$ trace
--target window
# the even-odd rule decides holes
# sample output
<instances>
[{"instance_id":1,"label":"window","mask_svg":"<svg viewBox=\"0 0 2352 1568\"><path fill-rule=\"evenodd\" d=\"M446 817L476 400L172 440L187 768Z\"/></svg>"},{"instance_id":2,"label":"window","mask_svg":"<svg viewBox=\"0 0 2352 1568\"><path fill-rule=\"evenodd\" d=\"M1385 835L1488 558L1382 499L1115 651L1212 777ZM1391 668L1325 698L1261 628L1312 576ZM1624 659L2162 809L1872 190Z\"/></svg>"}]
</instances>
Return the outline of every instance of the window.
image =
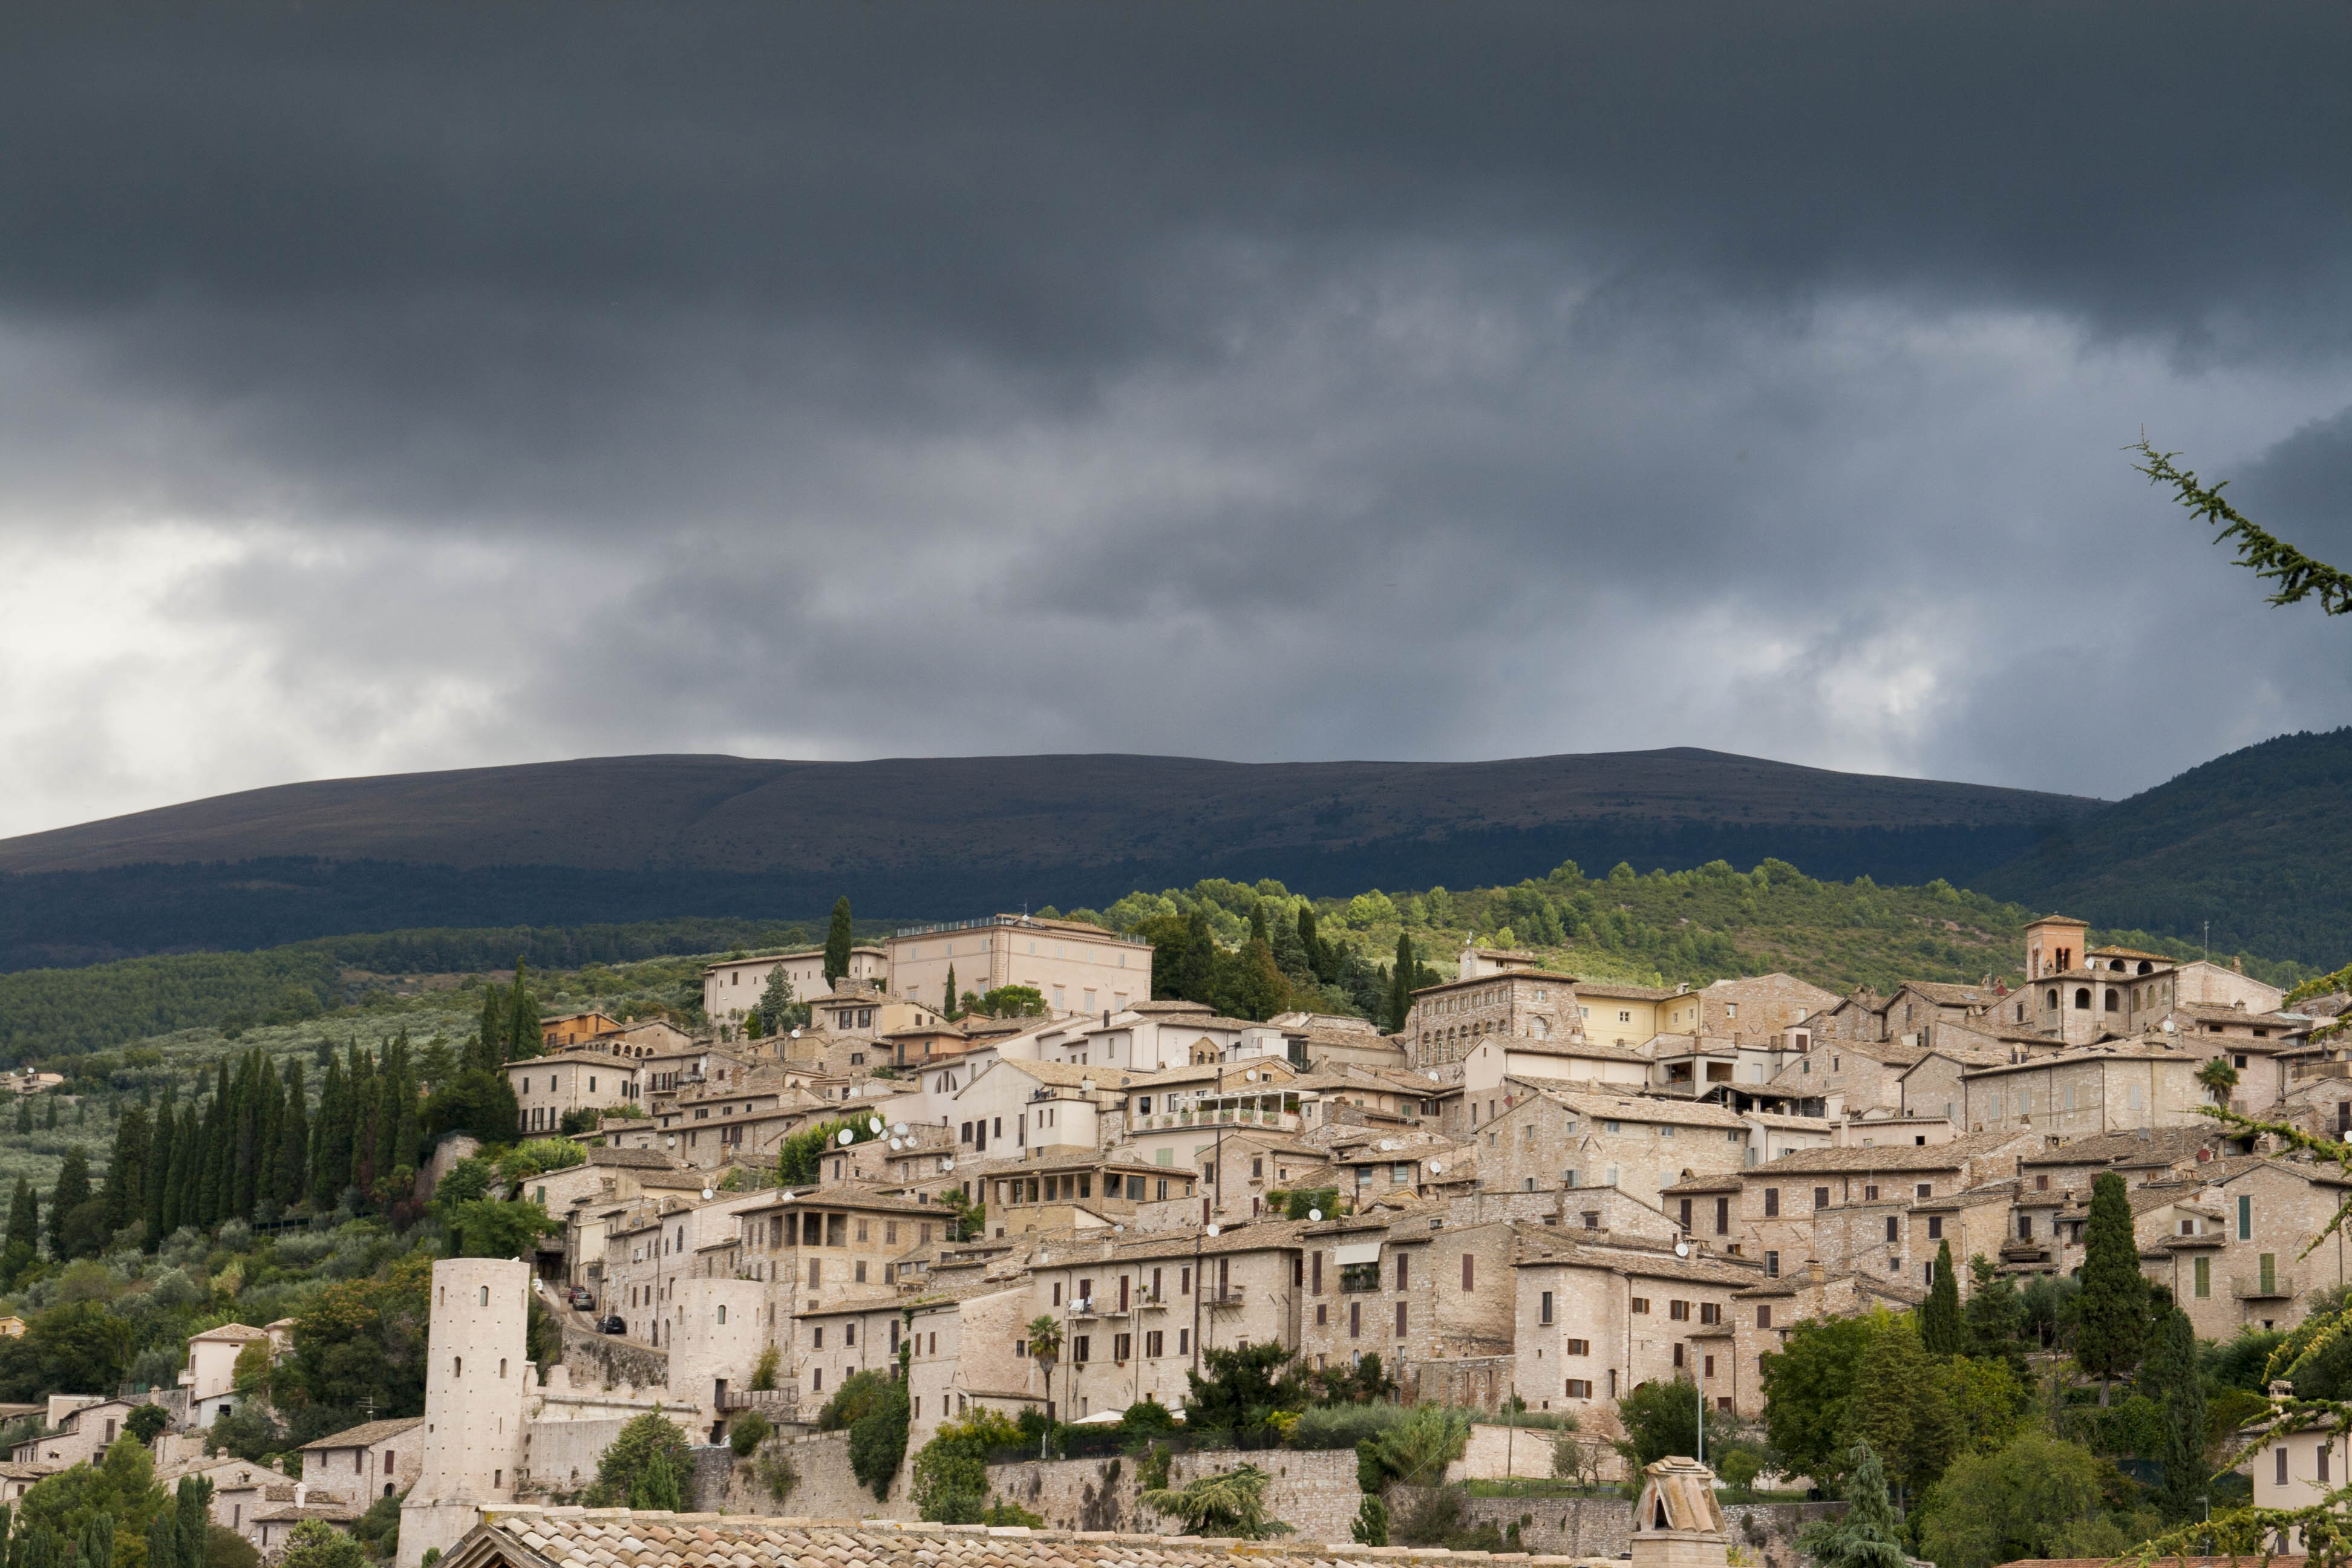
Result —
<instances>
[{"instance_id":1,"label":"window","mask_svg":"<svg viewBox=\"0 0 2352 1568\"><path fill-rule=\"evenodd\" d=\"M1539 1323L1549 1324L1554 1321L1554 1293L1547 1290L1540 1293L1539 1303Z\"/></svg>"},{"instance_id":2,"label":"window","mask_svg":"<svg viewBox=\"0 0 2352 1568\"><path fill-rule=\"evenodd\" d=\"M1891 1245L1895 1243L1899 1237L1899 1222L1897 1216L1888 1215L1885 1221L1885 1241Z\"/></svg>"},{"instance_id":3,"label":"window","mask_svg":"<svg viewBox=\"0 0 2352 1568\"><path fill-rule=\"evenodd\" d=\"M1465 1294L1475 1290L1475 1260L1473 1255L1465 1254L1461 1257L1462 1289Z\"/></svg>"},{"instance_id":4,"label":"window","mask_svg":"<svg viewBox=\"0 0 2352 1568\"><path fill-rule=\"evenodd\" d=\"M1880 1198L1879 1187L1875 1184L1865 1184L1864 1191L1864 1198L1866 1202L1877 1202Z\"/></svg>"},{"instance_id":5,"label":"window","mask_svg":"<svg viewBox=\"0 0 2352 1568\"><path fill-rule=\"evenodd\" d=\"M1589 1400L1593 1397L1593 1384L1589 1380L1569 1379L1565 1381L1564 1391L1567 1398Z\"/></svg>"},{"instance_id":6,"label":"window","mask_svg":"<svg viewBox=\"0 0 2352 1568\"><path fill-rule=\"evenodd\" d=\"M1813 1206L1816 1210L1824 1209L1830 1206L1831 1195L1831 1189L1826 1185L1813 1188Z\"/></svg>"},{"instance_id":7,"label":"window","mask_svg":"<svg viewBox=\"0 0 2352 1568\"><path fill-rule=\"evenodd\" d=\"M1718 1197L1716 1202L1716 1213L1715 1232L1719 1236L1729 1235L1729 1201L1727 1197Z\"/></svg>"},{"instance_id":8,"label":"window","mask_svg":"<svg viewBox=\"0 0 2352 1568\"><path fill-rule=\"evenodd\" d=\"M1630 1302L1630 1312L1637 1315L1649 1313L1650 1309L1649 1299L1642 1297L1632 1297Z\"/></svg>"},{"instance_id":9,"label":"window","mask_svg":"<svg viewBox=\"0 0 2352 1568\"><path fill-rule=\"evenodd\" d=\"M1396 1289L1401 1291L1408 1289L1408 1255L1400 1253L1396 1258Z\"/></svg>"},{"instance_id":10,"label":"window","mask_svg":"<svg viewBox=\"0 0 2352 1568\"><path fill-rule=\"evenodd\" d=\"M1400 1339L1405 1338L1407 1331L1408 1304L1401 1300L1395 1305L1395 1336Z\"/></svg>"},{"instance_id":11,"label":"window","mask_svg":"<svg viewBox=\"0 0 2352 1568\"><path fill-rule=\"evenodd\" d=\"M1774 1187L1763 1189L1765 1217L1777 1217L1780 1212L1780 1189Z\"/></svg>"},{"instance_id":12,"label":"window","mask_svg":"<svg viewBox=\"0 0 2352 1568\"><path fill-rule=\"evenodd\" d=\"M2018 1225L2018 1236L2020 1240L2031 1240L2032 1237L2032 1221L2030 1215L2020 1215Z\"/></svg>"},{"instance_id":13,"label":"window","mask_svg":"<svg viewBox=\"0 0 2352 1568\"><path fill-rule=\"evenodd\" d=\"M1690 1321L1690 1310L1691 1303L1683 1300L1669 1300L1669 1321Z\"/></svg>"},{"instance_id":14,"label":"window","mask_svg":"<svg viewBox=\"0 0 2352 1568\"><path fill-rule=\"evenodd\" d=\"M2274 1480L2277 1485L2286 1485L2288 1479L2288 1453L2285 1446L2282 1445L2274 1450Z\"/></svg>"},{"instance_id":15,"label":"window","mask_svg":"<svg viewBox=\"0 0 2352 1568\"><path fill-rule=\"evenodd\" d=\"M1780 1274L1780 1253L1776 1250L1769 1250L1764 1254L1766 1278L1778 1278Z\"/></svg>"},{"instance_id":16,"label":"window","mask_svg":"<svg viewBox=\"0 0 2352 1568\"><path fill-rule=\"evenodd\" d=\"M2252 1199L2250 1194L2242 1194L2238 1198L2237 1208L2238 1240L2252 1240Z\"/></svg>"},{"instance_id":17,"label":"window","mask_svg":"<svg viewBox=\"0 0 2352 1568\"><path fill-rule=\"evenodd\" d=\"M1564 1354L1573 1356L1590 1356L1590 1342L1582 1339L1570 1339L1565 1342Z\"/></svg>"},{"instance_id":18,"label":"window","mask_svg":"<svg viewBox=\"0 0 2352 1568\"><path fill-rule=\"evenodd\" d=\"M2210 1299L2210 1258L2200 1257L2194 1260L2194 1294L2197 1299Z\"/></svg>"},{"instance_id":19,"label":"window","mask_svg":"<svg viewBox=\"0 0 2352 1568\"><path fill-rule=\"evenodd\" d=\"M1929 1240L1942 1240L1942 1216L1930 1216L1927 1223L1927 1237Z\"/></svg>"},{"instance_id":20,"label":"window","mask_svg":"<svg viewBox=\"0 0 2352 1568\"><path fill-rule=\"evenodd\" d=\"M1164 1352L1164 1334L1162 1331L1148 1331L1145 1335L1145 1352L1148 1358L1160 1358Z\"/></svg>"},{"instance_id":21,"label":"window","mask_svg":"<svg viewBox=\"0 0 2352 1568\"><path fill-rule=\"evenodd\" d=\"M1756 1310L1756 1328L1769 1330L1771 1326L1771 1307L1768 1304L1759 1304Z\"/></svg>"},{"instance_id":22,"label":"window","mask_svg":"<svg viewBox=\"0 0 2352 1568\"><path fill-rule=\"evenodd\" d=\"M1361 1301L1349 1303L1349 1332L1351 1339L1361 1337Z\"/></svg>"}]
</instances>

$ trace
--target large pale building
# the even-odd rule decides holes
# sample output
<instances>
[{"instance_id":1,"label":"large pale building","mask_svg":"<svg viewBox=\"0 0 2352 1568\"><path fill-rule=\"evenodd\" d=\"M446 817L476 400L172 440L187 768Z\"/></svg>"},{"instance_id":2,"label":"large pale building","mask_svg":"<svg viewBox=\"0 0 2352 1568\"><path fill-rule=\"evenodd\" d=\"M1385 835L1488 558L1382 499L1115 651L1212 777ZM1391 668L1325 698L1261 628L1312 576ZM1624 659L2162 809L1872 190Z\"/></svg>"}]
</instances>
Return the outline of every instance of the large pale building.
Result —
<instances>
[{"instance_id":1,"label":"large pale building","mask_svg":"<svg viewBox=\"0 0 2352 1568\"><path fill-rule=\"evenodd\" d=\"M833 991L824 973L824 952L822 947L760 956L723 960L706 965L703 975L703 1004L706 1016L715 1024L737 1025L760 1004L772 974L781 968L796 1001L804 1003ZM884 949L869 946L852 947L846 980L886 986L889 978L889 957Z\"/></svg>"},{"instance_id":2,"label":"large pale building","mask_svg":"<svg viewBox=\"0 0 2352 1568\"><path fill-rule=\"evenodd\" d=\"M983 994L1010 984L1036 988L1052 1016L1125 1012L1135 1003L1151 999L1151 944L1087 924L1002 913L978 920L908 930L893 936L887 944L888 984L896 994L929 1002L945 1000L950 970L954 971L956 993Z\"/></svg>"}]
</instances>

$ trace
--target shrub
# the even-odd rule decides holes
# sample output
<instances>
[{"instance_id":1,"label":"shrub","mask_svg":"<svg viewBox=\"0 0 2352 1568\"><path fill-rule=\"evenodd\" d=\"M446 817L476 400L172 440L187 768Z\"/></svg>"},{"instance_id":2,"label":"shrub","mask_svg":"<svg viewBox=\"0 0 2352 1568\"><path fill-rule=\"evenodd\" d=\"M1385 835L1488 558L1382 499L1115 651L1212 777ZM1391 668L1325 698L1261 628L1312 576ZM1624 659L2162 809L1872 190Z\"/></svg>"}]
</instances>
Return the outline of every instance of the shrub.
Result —
<instances>
[{"instance_id":1,"label":"shrub","mask_svg":"<svg viewBox=\"0 0 2352 1568\"><path fill-rule=\"evenodd\" d=\"M772 1343L764 1348L755 1364L750 1386L755 1392L772 1391L775 1389L780 1365L780 1350Z\"/></svg>"},{"instance_id":2,"label":"shrub","mask_svg":"<svg viewBox=\"0 0 2352 1568\"><path fill-rule=\"evenodd\" d=\"M772 1425L762 1413L754 1410L747 1412L734 1423L729 1436L730 1447L738 1458L747 1458L756 1451L772 1432Z\"/></svg>"},{"instance_id":3,"label":"shrub","mask_svg":"<svg viewBox=\"0 0 2352 1568\"><path fill-rule=\"evenodd\" d=\"M1201 1476L1179 1489L1157 1489L1142 1493L1139 1500L1144 1506L1183 1521L1187 1533L1203 1536L1256 1539L1291 1531L1292 1526L1266 1515L1264 1494L1270 1477L1256 1466L1245 1463L1229 1470Z\"/></svg>"},{"instance_id":4,"label":"shrub","mask_svg":"<svg viewBox=\"0 0 2352 1568\"><path fill-rule=\"evenodd\" d=\"M1290 1434L1287 1446L1299 1449L1350 1449L1365 1439L1377 1437L1400 1424L1407 1415L1407 1408L1390 1405L1339 1405L1310 1408L1301 1413Z\"/></svg>"},{"instance_id":5,"label":"shrub","mask_svg":"<svg viewBox=\"0 0 2352 1568\"><path fill-rule=\"evenodd\" d=\"M1022 1427L998 1412L979 1408L961 1421L944 1424L917 1456L911 1471L910 1490L921 1520L950 1523L981 1523L988 1498L987 1456L992 1449L1013 1446L1022 1440Z\"/></svg>"},{"instance_id":6,"label":"shrub","mask_svg":"<svg viewBox=\"0 0 2352 1568\"><path fill-rule=\"evenodd\" d=\"M676 1476L691 1474L692 1461L686 1434L657 1409L627 1423L600 1458L596 1480L583 1492L583 1500L590 1506L609 1507L625 1504L635 1493L656 1453L662 1455L674 1484Z\"/></svg>"}]
</instances>

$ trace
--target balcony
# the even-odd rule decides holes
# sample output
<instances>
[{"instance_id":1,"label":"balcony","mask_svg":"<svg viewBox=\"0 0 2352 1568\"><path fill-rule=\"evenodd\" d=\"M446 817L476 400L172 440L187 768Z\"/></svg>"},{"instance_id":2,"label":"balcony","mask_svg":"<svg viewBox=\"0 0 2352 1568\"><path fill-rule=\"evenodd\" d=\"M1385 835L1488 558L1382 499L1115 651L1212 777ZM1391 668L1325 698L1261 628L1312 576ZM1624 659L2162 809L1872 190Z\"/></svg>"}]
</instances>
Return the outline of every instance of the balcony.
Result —
<instances>
[{"instance_id":1,"label":"balcony","mask_svg":"<svg viewBox=\"0 0 2352 1568\"><path fill-rule=\"evenodd\" d=\"M2231 1291L2233 1298L2242 1300L2263 1300L2292 1298L2299 1293L2296 1278L2293 1274L2273 1270L2266 1270L2256 1273L2232 1276Z\"/></svg>"},{"instance_id":2,"label":"balcony","mask_svg":"<svg viewBox=\"0 0 2352 1568\"><path fill-rule=\"evenodd\" d=\"M1245 1290L1244 1287L1234 1286L1213 1293L1204 1293L1205 1304L1213 1309L1224 1308L1239 1308L1244 1304Z\"/></svg>"}]
</instances>

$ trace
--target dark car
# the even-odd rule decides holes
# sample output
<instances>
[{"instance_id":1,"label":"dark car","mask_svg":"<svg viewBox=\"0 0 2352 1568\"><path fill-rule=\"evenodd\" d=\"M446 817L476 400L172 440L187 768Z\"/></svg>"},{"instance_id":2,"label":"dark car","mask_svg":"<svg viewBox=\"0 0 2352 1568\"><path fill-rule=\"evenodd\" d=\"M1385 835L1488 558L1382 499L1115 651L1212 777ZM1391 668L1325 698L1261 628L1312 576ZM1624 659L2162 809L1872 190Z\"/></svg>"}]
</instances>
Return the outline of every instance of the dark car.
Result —
<instances>
[{"instance_id":1,"label":"dark car","mask_svg":"<svg viewBox=\"0 0 2352 1568\"><path fill-rule=\"evenodd\" d=\"M623 1319L617 1316L607 1316L597 1325L600 1332L609 1335L620 1335L626 1333L626 1325Z\"/></svg>"}]
</instances>

